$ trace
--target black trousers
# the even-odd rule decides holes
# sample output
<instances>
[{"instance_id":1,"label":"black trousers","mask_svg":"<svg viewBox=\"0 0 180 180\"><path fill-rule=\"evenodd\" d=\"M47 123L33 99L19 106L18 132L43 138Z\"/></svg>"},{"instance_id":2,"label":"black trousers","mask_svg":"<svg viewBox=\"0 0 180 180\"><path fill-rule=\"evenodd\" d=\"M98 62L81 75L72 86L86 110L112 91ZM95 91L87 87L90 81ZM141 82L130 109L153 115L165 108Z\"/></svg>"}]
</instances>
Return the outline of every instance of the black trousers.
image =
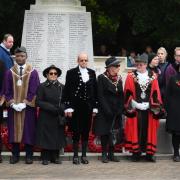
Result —
<instances>
[{"instance_id":1,"label":"black trousers","mask_svg":"<svg viewBox=\"0 0 180 180\"><path fill-rule=\"evenodd\" d=\"M106 134L108 135L103 135L102 134L101 139L102 153L104 154L108 153L106 152L109 151L109 153L113 153L114 151L114 146L111 141L110 135Z\"/></svg>"},{"instance_id":2,"label":"black trousers","mask_svg":"<svg viewBox=\"0 0 180 180\"><path fill-rule=\"evenodd\" d=\"M76 104L78 104L78 107L76 107L73 115L72 122L73 140L73 145L74 157L78 157L78 145L81 138L82 148L82 156L85 157L86 157L87 148L89 136L90 127L91 127L92 109L89 105L88 102L84 101L80 101Z\"/></svg>"},{"instance_id":3,"label":"black trousers","mask_svg":"<svg viewBox=\"0 0 180 180\"><path fill-rule=\"evenodd\" d=\"M178 134L179 135L175 134L172 134L172 143L174 151L174 156L179 156L179 151L180 139L180 135Z\"/></svg>"},{"instance_id":4,"label":"black trousers","mask_svg":"<svg viewBox=\"0 0 180 180\"><path fill-rule=\"evenodd\" d=\"M12 155L18 157L20 156L20 144L18 143L12 143ZM33 146L31 145L25 144L25 146L26 158L32 158L33 156Z\"/></svg>"}]
</instances>

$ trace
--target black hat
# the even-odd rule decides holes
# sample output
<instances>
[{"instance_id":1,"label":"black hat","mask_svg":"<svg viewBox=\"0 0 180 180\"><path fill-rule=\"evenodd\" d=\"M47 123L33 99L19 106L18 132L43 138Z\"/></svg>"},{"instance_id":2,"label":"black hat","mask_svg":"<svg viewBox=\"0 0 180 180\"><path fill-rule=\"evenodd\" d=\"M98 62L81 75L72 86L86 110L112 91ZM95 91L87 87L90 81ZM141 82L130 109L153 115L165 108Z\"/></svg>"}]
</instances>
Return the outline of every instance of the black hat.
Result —
<instances>
[{"instance_id":1,"label":"black hat","mask_svg":"<svg viewBox=\"0 0 180 180\"><path fill-rule=\"evenodd\" d=\"M113 57L108 58L105 62L106 67L104 68L112 67L110 66L115 66L120 64L120 59L119 61L116 57L112 56Z\"/></svg>"},{"instance_id":2,"label":"black hat","mask_svg":"<svg viewBox=\"0 0 180 180\"><path fill-rule=\"evenodd\" d=\"M55 69L57 71L58 77L62 74L62 73L61 69L60 69L54 65L52 65L48 67L43 71L43 75L46 79L47 75L51 69Z\"/></svg>"},{"instance_id":3,"label":"black hat","mask_svg":"<svg viewBox=\"0 0 180 180\"><path fill-rule=\"evenodd\" d=\"M142 63L140 62L144 63L148 63L148 56L145 54L140 55L136 56L135 62L138 63Z\"/></svg>"},{"instance_id":4,"label":"black hat","mask_svg":"<svg viewBox=\"0 0 180 180\"><path fill-rule=\"evenodd\" d=\"M157 56L155 53L150 53L148 56L148 64L150 64L153 58Z\"/></svg>"},{"instance_id":5,"label":"black hat","mask_svg":"<svg viewBox=\"0 0 180 180\"><path fill-rule=\"evenodd\" d=\"M23 52L27 54L26 49L25 47L21 46L22 47L17 47L14 52L16 55L16 53L20 53Z\"/></svg>"}]
</instances>

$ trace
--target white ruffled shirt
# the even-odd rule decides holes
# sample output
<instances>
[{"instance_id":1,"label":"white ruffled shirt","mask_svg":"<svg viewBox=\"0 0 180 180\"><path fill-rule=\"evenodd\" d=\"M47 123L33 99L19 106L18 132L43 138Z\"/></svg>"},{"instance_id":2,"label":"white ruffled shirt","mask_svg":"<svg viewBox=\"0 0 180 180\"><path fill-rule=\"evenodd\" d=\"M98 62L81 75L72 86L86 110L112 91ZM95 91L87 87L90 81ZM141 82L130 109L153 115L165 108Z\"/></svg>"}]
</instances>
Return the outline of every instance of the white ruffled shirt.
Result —
<instances>
[{"instance_id":1,"label":"white ruffled shirt","mask_svg":"<svg viewBox=\"0 0 180 180\"><path fill-rule=\"evenodd\" d=\"M145 85L147 82L149 78L148 73L148 71L147 71L143 73L137 72L138 75L137 76L139 80L139 84Z\"/></svg>"},{"instance_id":2,"label":"white ruffled shirt","mask_svg":"<svg viewBox=\"0 0 180 180\"><path fill-rule=\"evenodd\" d=\"M87 68L83 68L79 66L80 74L81 72L83 82L85 83L89 80L89 76Z\"/></svg>"}]
</instances>

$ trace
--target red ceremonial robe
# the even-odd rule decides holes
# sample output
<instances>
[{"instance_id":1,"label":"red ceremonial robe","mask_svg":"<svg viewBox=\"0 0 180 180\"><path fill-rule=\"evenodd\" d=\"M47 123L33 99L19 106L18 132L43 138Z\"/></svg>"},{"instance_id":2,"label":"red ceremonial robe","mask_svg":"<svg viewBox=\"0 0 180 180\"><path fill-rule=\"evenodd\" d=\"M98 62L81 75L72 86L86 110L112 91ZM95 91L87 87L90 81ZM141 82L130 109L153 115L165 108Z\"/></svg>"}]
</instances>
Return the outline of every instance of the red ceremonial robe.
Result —
<instances>
[{"instance_id":1,"label":"red ceremonial robe","mask_svg":"<svg viewBox=\"0 0 180 180\"><path fill-rule=\"evenodd\" d=\"M141 151L140 142L139 144L138 135L138 113L136 109L132 109L131 105L131 101L133 98L136 102L136 89L137 77L135 73L136 72L133 72L128 74L125 84L124 92L125 94L125 109L126 113L125 132L125 149L133 153L136 153ZM157 113L157 112L160 113L162 105L162 102L159 87L158 82L155 76L153 74L148 76L152 79L149 85L150 87L151 85L150 90L149 100L150 108L146 111L148 111L148 128L146 145L145 152L148 154L152 154L152 155L156 152L157 136L157 131L159 124Z\"/></svg>"}]
</instances>

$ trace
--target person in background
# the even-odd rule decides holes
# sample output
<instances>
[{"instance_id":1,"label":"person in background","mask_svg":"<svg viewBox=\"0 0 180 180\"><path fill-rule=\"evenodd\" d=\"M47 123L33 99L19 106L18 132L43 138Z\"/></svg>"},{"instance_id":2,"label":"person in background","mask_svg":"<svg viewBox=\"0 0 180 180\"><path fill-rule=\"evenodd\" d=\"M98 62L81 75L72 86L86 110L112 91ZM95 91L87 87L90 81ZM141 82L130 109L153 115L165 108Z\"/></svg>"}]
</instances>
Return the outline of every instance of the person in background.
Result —
<instances>
[{"instance_id":1,"label":"person in background","mask_svg":"<svg viewBox=\"0 0 180 180\"><path fill-rule=\"evenodd\" d=\"M163 47L161 47L157 50L157 54L159 59L159 64L158 66L161 72L161 75L160 73L158 77L159 87L161 92L161 96L164 103L165 97L166 84L165 77L165 73L167 68L169 64L169 62L167 62L167 52L165 48Z\"/></svg>"},{"instance_id":2,"label":"person in background","mask_svg":"<svg viewBox=\"0 0 180 180\"><path fill-rule=\"evenodd\" d=\"M141 55L136 58L136 70L128 74L125 83L124 92L126 121L125 124L125 149L132 152L132 161L139 161L141 156L142 152L146 152L146 160L152 162L156 162L156 159L154 155L156 151L157 139L157 131L159 123L159 119L158 115L163 111L162 106L162 102L159 88L157 79L153 72L147 70L147 66L148 60L146 55Z\"/></svg>"},{"instance_id":3,"label":"person in background","mask_svg":"<svg viewBox=\"0 0 180 180\"><path fill-rule=\"evenodd\" d=\"M10 34L5 34L3 38L3 40L1 44L0 45L0 59L3 63L4 62L5 67L7 70L11 68L14 64L13 60L10 53L10 49L13 47L14 39L12 35Z\"/></svg>"},{"instance_id":4,"label":"person in background","mask_svg":"<svg viewBox=\"0 0 180 180\"><path fill-rule=\"evenodd\" d=\"M110 53L109 52L106 45L102 44L103 45L100 45L98 52L95 54L98 56L109 56Z\"/></svg>"},{"instance_id":5,"label":"person in background","mask_svg":"<svg viewBox=\"0 0 180 180\"><path fill-rule=\"evenodd\" d=\"M153 51L152 47L149 45L148 44L145 48L145 52L143 54L147 55L148 56L151 54L155 54Z\"/></svg>"},{"instance_id":6,"label":"person in background","mask_svg":"<svg viewBox=\"0 0 180 180\"><path fill-rule=\"evenodd\" d=\"M179 69L176 75L171 76L167 85L165 103L167 113L166 124L166 129L171 135L172 133L172 143L174 152L173 159L174 162L180 162L179 146L180 144L180 109L179 111L180 103L180 66ZM177 54L175 54L180 56L180 54L177 50Z\"/></svg>"},{"instance_id":7,"label":"person in background","mask_svg":"<svg viewBox=\"0 0 180 180\"><path fill-rule=\"evenodd\" d=\"M5 34L3 38L2 43L0 45L0 127L1 125L3 119L4 99L5 101L4 95L5 86L4 88L5 75L5 72L9 69L14 65L13 59L11 57L10 50L13 46L14 40L12 35L10 34ZM2 158L1 154L2 148L1 129L1 127L0 129L0 163L2 162Z\"/></svg>"},{"instance_id":8,"label":"person in background","mask_svg":"<svg viewBox=\"0 0 180 180\"><path fill-rule=\"evenodd\" d=\"M148 65L147 69L150 71L151 71L156 74L157 78L161 73L159 66L159 57L155 54L149 54L148 59Z\"/></svg>"},{"instance_id":9,"label":"person in background","mask_svg":"<svg viewBox=\"0 0 180 180\"><path fill-rule=\"evenodd\" d=\"M121 77L119 76L120 64L120 60L119 60L114 57L111 57L106 60L105 65L106 63L106 71L102 74L98 76L97 85L98 109L98 113L94 121L94 122L93 126L95 135L99 136L101 137L102 155L102 162L104 163L108 163L109 161L118 162L120 162L118 158L114 156L114 145L111 132L113 128L117 128L118 129L123 130L122 125L122 113L124 105L123 97L123 90ZM123 133L124 132L119 133L122 135Z\"/></svg>"},{"instance_id":10,"label":"person in background","mask_svg":"<svg viewBox=\"0 0 180 180\"><path fill-rule=\"evenodd\" d=\"M130 56L128 56L127 61L127 67L135 67L135 64L136 52L133 50L130 51Z\"/></svg>"},{"instance_id":11,"label":"person in background","mask_svg":"<svg viewBox=\"0 0 180 180\"><path fill-rule=\"evenodd\" d=\"M37 87L39 86L39 77L37 72L30 64L26 63L27 59L27 53L25 47L19 47L15 49L15 59L16 63L11 69L7 71L6 75L5 84L5 97L7 102L8 110L8 117L7 121L8 127L8 133L9 142L12 146L12 155L10 158L10 164L15 164L19 161L20 151L20 143L23 143L25 146L25 150L26 154L25 161L26 164L33 164L33 146L35 142L35 131L37 114L35 106L35 100Z\"/></svg>"},{"instance_id":12,"label":"person in background","mask_svg":"<svg viewBox=\"0 0 180 180\"><path fill-rule=\"evenodd\" d=\"M44 82L38 87L36 101L36 106L39 107L39 114L36 132L36 145L42 149L42 164L44 165L48 165L49 161L49 160L53 163L57 164L61 164L61 160L59 157L59 150L64 147L65 143L64 126L65 125L63 121L64 111L64 107L62 102L61 102L63 91L64 85L59 82L58 78L61 74L61 70L57 67L53 65L46 68L43 72L43 76L48 79Z\"/></svg>"},{"instance_id":13,"label":"person in background","mask_svg":"<svg viewBox=\"0 0 180 180\"><path fill-rule=\"evenodd\" d=\"M173 63L169 64L167 68L166 67L165 75L165 79L166 85L167 87L170 77L176 75L178 73L180 64L180 47L176 47L174 51L174 57L175 61Z\"/></svg>"},{"instance_id":14,"label":"person in background","mask_svg":"<svg viewBox=\"0 0 180 180\"><path fill-rule=\"evenodd\" d=\"M74 68L67 71L63 97L63 103L64 101L66 106L65 115L67 117L72 118L70 121L70 126L73 133L73 150L74 154L73 159L73 164L80 164L80 161L82 164L88 164L89 162L86 155L90 129L92 120L92 116L95 116L98 111L97 108L97 87L95 71L89 68L87 68L88 64L88 57L87 53L80 53L77 60L78 66ZM79 143L80 138L81 138L82 148L82 152L81 161L79 159L78 153Z\"/></svg>"}]
</instances>

